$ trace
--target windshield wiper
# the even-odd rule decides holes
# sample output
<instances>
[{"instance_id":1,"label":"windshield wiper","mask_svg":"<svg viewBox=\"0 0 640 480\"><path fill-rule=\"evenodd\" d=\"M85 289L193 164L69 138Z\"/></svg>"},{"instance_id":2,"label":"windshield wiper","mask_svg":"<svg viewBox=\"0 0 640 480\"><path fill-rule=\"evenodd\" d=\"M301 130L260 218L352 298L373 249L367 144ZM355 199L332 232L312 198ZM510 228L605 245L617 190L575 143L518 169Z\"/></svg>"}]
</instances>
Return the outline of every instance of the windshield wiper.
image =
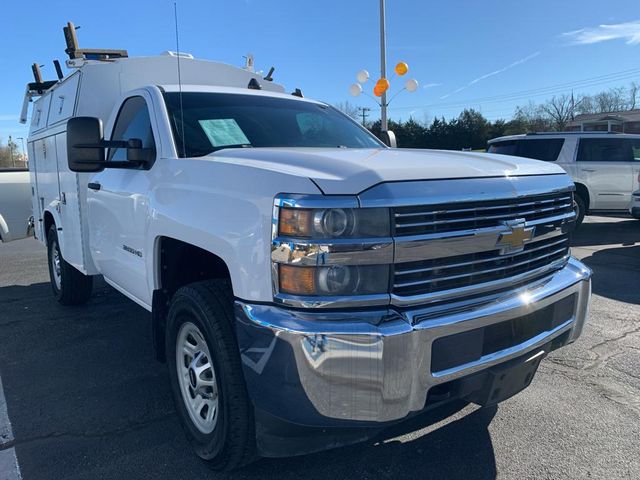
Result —
<instances>
[{"instance_id":1,"label":"windshield wiper","mask_svg":"<svg viewBox=\"0 0 640 480\"><path fill-rule=\"evenodd\" d=\"M214 147L211 151L212 153L221 150L225 149L242 148L252 148L254 147L250 144L234 144L230 145L227 145L218 147Z\"/></svg>"}]
</instances>

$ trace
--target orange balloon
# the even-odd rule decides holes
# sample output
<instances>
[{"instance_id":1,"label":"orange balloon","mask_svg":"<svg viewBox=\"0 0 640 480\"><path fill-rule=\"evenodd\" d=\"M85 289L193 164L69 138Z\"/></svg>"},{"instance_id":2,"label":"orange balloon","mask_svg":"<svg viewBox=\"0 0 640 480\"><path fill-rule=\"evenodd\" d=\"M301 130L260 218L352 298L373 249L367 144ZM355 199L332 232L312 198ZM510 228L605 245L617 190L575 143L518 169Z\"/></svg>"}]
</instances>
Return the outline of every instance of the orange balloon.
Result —
<instances>
[{"instance_id":1,"label":"orange balloon","mask_svg":"<svg viewBox=\"0 0 640 480\"><path fill-rule=\"evenodd\" d=\"M384 91L376 84L373 89L373 92L376 97L380 97L383 95Z\"/></svg>"},{"instance_id":2,"label":"orange balloon","mask_svg":"<svg viewBox=\"0 0 640 480\"><path fill-rule=\"evenodd\" d=\"M383 93L387 91L390 87L390 85L389 81L385 78L380 78L376 83L376 87Z\"/></svg>"},{"instance_id":3,"label":"orange balloon","mask_svg":"<svg viewBox=\"0 0 640 480\"><path fill-rule=\"evenodd\" d=\"M406 74L408 72L409 68L407 63L403 62L399 62L395 67L395 71L397 75L402 76Z\"/></svg>"}]
</instances>

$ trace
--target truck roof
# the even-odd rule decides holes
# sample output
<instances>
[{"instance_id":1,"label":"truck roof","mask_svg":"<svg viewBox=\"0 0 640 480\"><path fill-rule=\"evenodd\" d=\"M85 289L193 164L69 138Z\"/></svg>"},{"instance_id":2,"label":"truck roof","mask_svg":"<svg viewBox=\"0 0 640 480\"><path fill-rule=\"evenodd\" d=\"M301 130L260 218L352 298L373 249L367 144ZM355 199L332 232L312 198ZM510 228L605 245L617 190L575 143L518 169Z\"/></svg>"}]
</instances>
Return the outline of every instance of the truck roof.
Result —
<instances>
[{"instance_id":1,"label":"truck roof","mask_svg":"<svg viewBox=\"0 0 640 480\"><path fill-rule=\"evenodd\" d=\"M615 136L615 138L639 138L640 135L615 132L581 131L573 131L569 132L538 132L503 136L491 139L487 143L489 144L501 141L509 141L526 139L547 138L560 138L573 137L596 138L606 136Z\"/></svg>"},{"instance_id":2,"label":"truck roof","mask_svg":"<svg viewBox=\"0 0 640 480\"><path fill-rule=\"evenodd\" d=\"M66 63L76 70L58 81L34 102L30 134L63 122L72 116L92 116L107 119L116 103L126 92L151 85L163 86L167 89L178 88L178 60L180 64L180 79L184 90L188 88L193 91L223 91L223 90L257 94L284 94L285 89L282 85L264 79L261 74L245 69L222 63L169 54L156 56L115 58L107 60L90 60L78 59L70 60ZM263 90L253 90L249 88L249 82L258 83ZM34 95L27 90L25 105L27 105L27 95ZM26 121L24 111L21 120Z\"/></svg>"},{"instance_id":3,"label":"truck roof","mask_svg":"<svg viewBox=\"0 0 640 480\"><path fill-rule=\"evenodd\" d=\"M217 93L240 94L247 95L266 96L279 98L292 99L299 101L309 102L324 105L325 103L319 101L301 97L287 93L278 92L278 91L250 89L246 88L219 86L196 84L179 85L177 84L163 84L157 86L167 92L177 92L181 91L184 93L198 92L211 93Z\"/></svg>"}]
</instances>

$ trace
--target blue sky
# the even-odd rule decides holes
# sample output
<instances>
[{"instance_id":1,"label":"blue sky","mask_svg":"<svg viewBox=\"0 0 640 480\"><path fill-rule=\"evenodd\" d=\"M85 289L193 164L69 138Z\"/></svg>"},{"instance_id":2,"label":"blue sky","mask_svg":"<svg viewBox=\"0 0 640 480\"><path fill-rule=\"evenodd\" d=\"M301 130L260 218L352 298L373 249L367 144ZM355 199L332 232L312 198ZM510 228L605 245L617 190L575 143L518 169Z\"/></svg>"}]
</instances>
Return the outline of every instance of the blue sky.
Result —
<instances>
[{"instance_id":1,"label":"blue sky","mask_svg":"<svg viewBox=\"0 0 640 480\"><path fill-rule=\"evenodd\" d=\"M640 80L640 3L636 0L603 1L599 0L485 0L481 1L463 0L387 0L388 61L391 67L400 59L410 64L409 76L422 83L416 94L401 93L391 104L390 118L429 121L435 116L455 117L465 106L479 109L488 119L510 118L516 106L564 92L587 93ZM198 57L240 65L246 52L254 53L258 70L276 66L275 78L290 90L300 87L307 96L333 103L348 101L357 106L372 107L370 120L380 115L375 103L364 95L354 99L347 92L358 70L365 68L375 77L379 68L378 0L178 0L181 49ZM42 72L47 79L55 76L52 59L65 60L62 26L69 20L82 27L78 32L81 47L126 48L131 56L156 54L174 48L173 0L112 0L108 2L88 0L24 1L3 0L2 30L5 46L0 54L3 74L0 78L0 138L27 136L26 129L17 123L26 82L31 81L30 64L35 61L45 65ZM391 78L391 94L403 87L401 79ZM371 80L364 88L371 92Z\"/></svg>"}]
</instances>

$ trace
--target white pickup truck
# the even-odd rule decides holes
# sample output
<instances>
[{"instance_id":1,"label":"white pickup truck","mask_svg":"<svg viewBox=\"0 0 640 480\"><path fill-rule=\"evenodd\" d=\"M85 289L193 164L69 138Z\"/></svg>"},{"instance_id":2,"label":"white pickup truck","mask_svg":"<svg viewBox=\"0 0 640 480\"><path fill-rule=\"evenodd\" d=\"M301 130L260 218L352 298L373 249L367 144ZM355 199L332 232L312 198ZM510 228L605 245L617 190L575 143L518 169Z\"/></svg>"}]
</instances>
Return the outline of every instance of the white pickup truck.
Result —
<instances>
[{"instance_id":1,"label":"white pickup truck","mask_svg":"<svg viewBox=\"0 0 640 480\"><path fill-rule=\"evenodd\" d=\"M577 339L586 320L591 271L569 255L569 234L575 216L572 206L573 182L557 165L514 157L458 152L391 149L330 105L285 93L282 87L246 69L173 55L141 58L74 59L67 62L77 70L39 94L33 84L27 95L36 97L29 141L38 239L47 245L53 292L62 304L78 304L90 299L92 276L97 275L151 313L153 339L159 359L167 361L177 411L196 453L222 470L237 467L257 456L287 456L365 440L386 426L457 399L487 405L502 401L528 386L543 356ZM176 63L181 60L181 84L177 84Z\"/></svg>"},{"instance_id":2,"label":"white pickup truck","mask_svg":"<svg viewBox=\"0 0 640 480\"><path fill-rule=\"evenodd\" d=\"M0 242L7 242L24 238L32 233L31 192L31 184L29 172L25 169L6 169L0 168Z\"/></svg>"}]
</instances>

